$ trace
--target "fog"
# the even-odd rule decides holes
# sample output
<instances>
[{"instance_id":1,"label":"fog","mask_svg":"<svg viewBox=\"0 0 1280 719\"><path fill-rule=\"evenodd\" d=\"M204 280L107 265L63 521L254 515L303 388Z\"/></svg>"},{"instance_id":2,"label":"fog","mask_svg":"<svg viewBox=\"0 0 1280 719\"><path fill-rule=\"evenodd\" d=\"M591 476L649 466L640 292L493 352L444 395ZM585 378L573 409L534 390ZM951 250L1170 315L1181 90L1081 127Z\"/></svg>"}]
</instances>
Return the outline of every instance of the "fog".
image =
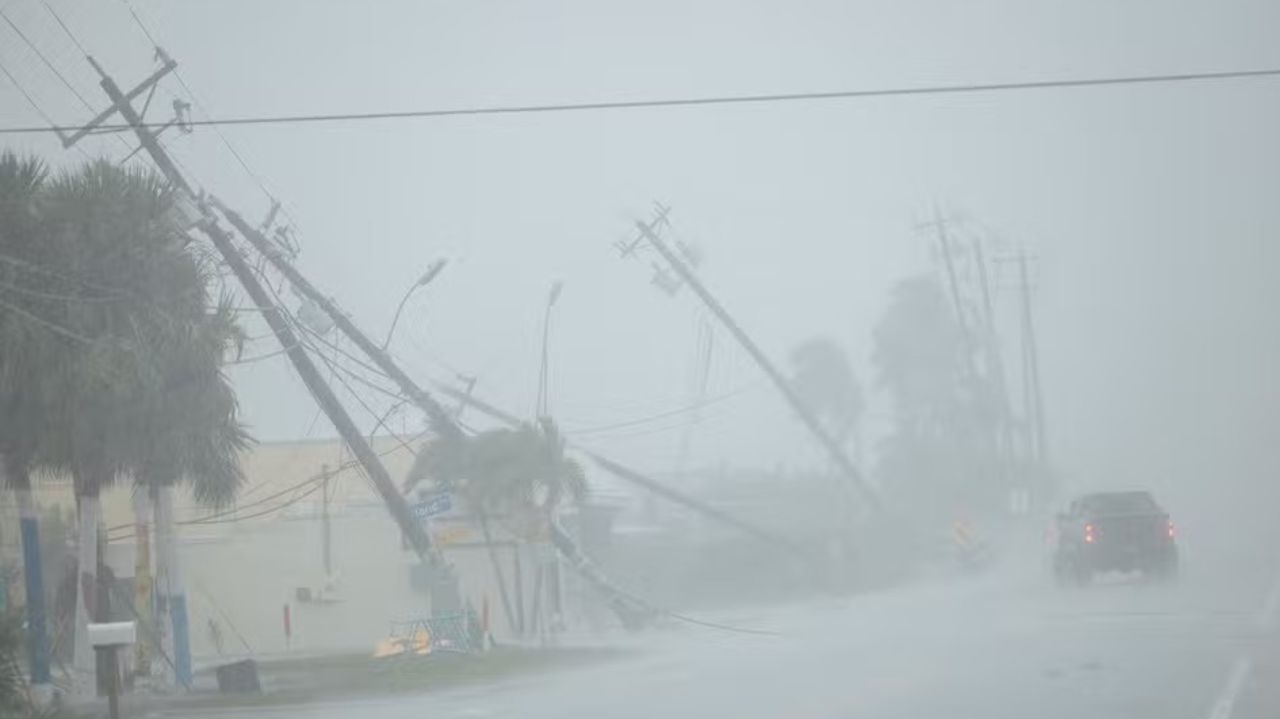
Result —
<instances>
[{"instance_id":1,"label":"fog","mask_svg":"<svg viewBox=\"0 0 1280 719\"><path fill-rule=\"evenodd\" d=\"M520 417L534 417L547 290L564 282L549 328L548 407L573 442L659 478L679 478L681 470L802 477L832 474L828 458L759 369L687 288L669 297L652 284L651 254L621 259L613 243L630 241L657 201L672 208L670 237L702 251L698 275L765 352L784 368L794 347L821 336L844 348L866 401L863 468L871 477L898 408L877 378L873 333L899 280L924 274L943 280L933 220L941 215L960 237L981 237L992 259L996 333L1018 403L1022 307L1011 257L1021 247L1032 256L1031 294L1055 493L1026 516L992 519L980 528L994 558L974 575L935 555L852 597L762 591L715 603L637 570L632 578L670 604L705 609L715 621L782 633L772 640L670 626L653 636L592 635L591 643L626 647L643 657L523 685L369 705L389 717L430 709L455 715L590 716L602 705L691 716L739 710L750 716L922 716L987 711L1091 711L1104 716L1206 715L1234 669L1233 639L1253 643L1251 678L1280 665L1266 613L1273 580L1279 395L1280 209L1280 97L1274 77L737 105L209 128L165 135L167 147L198 184L256 222L278 197L301 249L297 267L380 340L405 292L434 260L449 260L440 276L408 298L390 350L421 383L476 377L475 394ZM1280 5L1262 0L1158 2L704 2L303 2L56 2L52 6L123 87L152 71L152 47L127 10L135 8L201 101L195 117L240 117L525 105L1178 74L1277 67ZM1185 573L1173 587L1106 577L1090 588L1054 588L1041 536L1053 513L1081 491L1149 489L1179 527ZM262 443L333 439L336 435L284 357L230 368L244 422ZM93 72L39 1L13 0L1 7L94 104L106 103ZM58 123L77 124L91 115L7 28L0 28L0 58ZM588 465L593 491L623 505L621 525L644 524L644 492ZM56 166L83 161L47 135L9 135L2 147L37 153ZM44 124L11 84L0 84L0 127ZM397 400L339 388L366 433ZM718 399L693 422L678 421L573 435ZM279 349L262 320L246 313L247 358ZM1099 633L1095 619L1129 614L1170 617ZM413 435L426 426L417 412L399 409L386 426ZM785 534L798 504L752 519ZM749 586L755 561L745 549L727 584ZM706 325L715 326L705 384L695 380ZM864 548L887 564L918 561L914 550ZM125 150L112 139L90 138L84 150L120 159ZM156 94L156 109L187 93L170 81ZM868 702L837 699L831 688L845 680ZM616 572L646 561L617 548ZM777 680L776 691L743 694L743 686ZM681 703L681 686L695 673L706 677ZM1239 626L1209 626L1208 616L1240 616ZM1255 696L1237 714L1275 708ZM682 487L710 498L718 491L693 482ZM960 645L983 657L966 667Z\"/></svg>"}]
</instances>

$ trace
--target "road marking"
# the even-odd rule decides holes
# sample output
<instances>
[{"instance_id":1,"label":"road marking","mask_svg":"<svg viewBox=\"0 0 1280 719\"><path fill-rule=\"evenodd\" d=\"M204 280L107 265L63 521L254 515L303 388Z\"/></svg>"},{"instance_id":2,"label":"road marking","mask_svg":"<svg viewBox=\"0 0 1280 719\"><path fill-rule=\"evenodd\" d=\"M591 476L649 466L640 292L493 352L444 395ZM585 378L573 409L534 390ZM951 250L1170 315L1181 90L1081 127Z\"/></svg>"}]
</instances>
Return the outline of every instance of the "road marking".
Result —
<instances>
[{"instance_id":1,"label":"road marking","mask_svg":"<svg viewBox=\"0 0 1280 719\"><path fill-rule=\"evenodd\" d=\"M1273 582L1258 613L1257 620L1259 627L1267 631L1275 629L1280 618L1280 575Z\"/></svg>"},{"instance_id":2,"label":"road marking","mask_svg":"<svg viewBox=\"0 0 1280 719\"><path fill-rule=\"evenodd\" d=\"M1242 657L1237 660L1209 714L1207 719L1230 719L1235 705L1250 671L1252 666L1251 660L1247 657Z\"/></svg>"}]
</instances>

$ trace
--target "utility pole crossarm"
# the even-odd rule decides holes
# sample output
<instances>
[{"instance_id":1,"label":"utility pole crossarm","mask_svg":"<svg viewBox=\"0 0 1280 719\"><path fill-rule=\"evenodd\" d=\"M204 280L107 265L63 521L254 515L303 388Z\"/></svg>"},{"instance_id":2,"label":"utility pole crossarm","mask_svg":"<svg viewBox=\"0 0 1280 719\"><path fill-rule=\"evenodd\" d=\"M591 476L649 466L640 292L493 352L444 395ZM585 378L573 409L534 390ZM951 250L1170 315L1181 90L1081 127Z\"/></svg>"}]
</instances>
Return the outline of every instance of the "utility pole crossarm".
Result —
<instances>
[{"instance_id":1,"label":"utility pole crossarm","mask_svg":"<svg viewBox=\"0 0 1280 719\"><path fill-rule=\"evenodd\" d=\"M647 241L667 262L730 332L767 375L802 422L823 448L848 481L862 496L866 502L876 508L880 507L880 499L875 490L868 485L837 443L825 429L809 408L794 391L787 380L764 353L710 293L684 261L672 251L653 229L652 225L636 220L636 226Z\"/></svg>"},{"instance_id":2,"label":"utility pole crossarm","mask_svg":"<svg viewBox=\"0 0 1280 719\"><path fill-rule=\"evenodd\" d=\"M116 104L100 113L75 132L69 135L64 135L60 129L56 131L62 142L64 149L72 146L95 129L114 114L120 110L120 103ZM164 65L130 91L122 95L124 103L129 103L144 92L152 88L177 67L177 63L166 55ZM89 56L88 60L104 79L108 79L107 74L93 58Z\"/></svg>"}]
</instances>

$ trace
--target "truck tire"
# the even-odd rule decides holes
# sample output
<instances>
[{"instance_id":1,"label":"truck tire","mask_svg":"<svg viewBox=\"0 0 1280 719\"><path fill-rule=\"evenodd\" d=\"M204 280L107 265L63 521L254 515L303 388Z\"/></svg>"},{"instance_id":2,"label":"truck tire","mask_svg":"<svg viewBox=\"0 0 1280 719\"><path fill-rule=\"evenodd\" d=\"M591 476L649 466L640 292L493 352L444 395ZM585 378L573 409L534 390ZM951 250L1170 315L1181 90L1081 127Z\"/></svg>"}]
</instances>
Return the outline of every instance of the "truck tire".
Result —
<instances>
[{"instance_id":1,"label":"truck tire","mask_svg":"<svg viewBox=\"0 0 1280 719\"><path fill-rule=\"evenodd\" d=\"M1077 556L1071 564L1071 577L1075 585L1081 587L1089 585L1093 577L1093 569L1087 562Z\"/></svg>"},{"instance_id":2,"label":"truck tire","mask_svg":"<svg viewBox=\"0 0 1280 719\"><path fill-rule=\"evenodd\" d=\"M1179 560L1176 554L1172 556L1162 559L1150 570L1146 574L1156 581L1163 583L1171 583L1177 580L1179 572Z\"/></svg>"}]
</instances>

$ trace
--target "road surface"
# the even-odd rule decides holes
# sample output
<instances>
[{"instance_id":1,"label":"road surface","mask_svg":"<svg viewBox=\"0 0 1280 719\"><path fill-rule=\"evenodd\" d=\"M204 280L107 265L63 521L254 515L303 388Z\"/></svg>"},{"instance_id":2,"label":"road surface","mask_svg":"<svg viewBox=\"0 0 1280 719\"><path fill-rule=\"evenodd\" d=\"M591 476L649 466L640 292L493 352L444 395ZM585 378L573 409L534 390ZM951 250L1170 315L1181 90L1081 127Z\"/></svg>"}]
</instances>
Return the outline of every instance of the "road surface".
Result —
<instances>
[{"instance_id":1,"label":"road surface","mask_svg":"<svg viewBox=\"0 0 1280 719\"><path fill-rule=\"evenodd\" d=\"M1217 521L1214 534L1183 526L1184 573L1176 585L1158 586L1110 576L1085 589L1059 589L1046 577L1038 550L1009 553L1003 566L981 576L936 581L852 599L815 601L786 607L721 613L713 619L778 633L774 636L740 634L686 626L637 639L636 655L595 667L434 694L303 706L211 712L200 716L262 716L277 719L360 717L364 719L412 719L446 717L545 719L691 717L821 719L842 717L1055 718L1235 718L1280 716L1280 644L1277 628L1280 605L1280 552L1254 532Z\"/></svg>"}]
</instances>

